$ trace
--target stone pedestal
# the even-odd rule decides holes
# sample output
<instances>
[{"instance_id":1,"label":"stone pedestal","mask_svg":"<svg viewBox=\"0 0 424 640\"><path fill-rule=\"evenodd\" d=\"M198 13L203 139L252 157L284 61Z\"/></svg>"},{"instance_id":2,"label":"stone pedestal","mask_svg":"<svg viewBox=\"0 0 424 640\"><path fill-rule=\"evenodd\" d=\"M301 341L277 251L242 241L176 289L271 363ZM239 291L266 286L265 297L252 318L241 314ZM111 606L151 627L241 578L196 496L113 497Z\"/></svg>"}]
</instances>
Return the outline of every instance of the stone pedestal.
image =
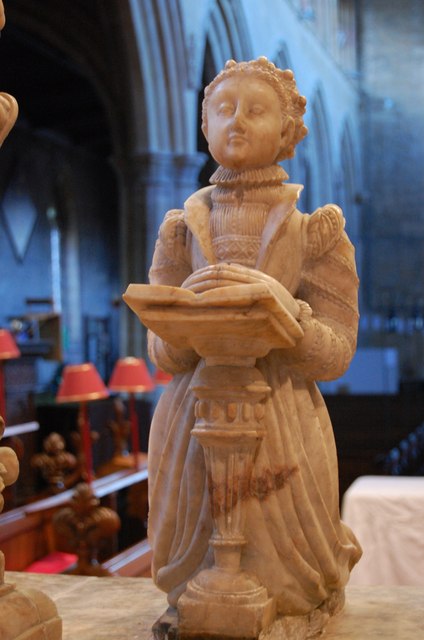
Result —
<instances>
[{"instance_id":1,"label":"stone pedestal","mask_svg":"<svg viewBox=\"0 0 424 640\"><path fill-rule=\"evenodd\" d=\"M246 542L244 534L245 522L245 504L248 497L254 457L258 446L264 434L262 420L264 413L263 402L271 391L259 371L251 365L251 358L239 358L237 366L228 364L228 357L206 359L206 366L200 374L200 382L193 390L198 400L196 404L196 422L192 435L197 438L204 450L214 528L210 543L214 557L214 566L199 573L188 584L187 589L178 602L179 626L179 635L181 639L193 637L231 637L256 638L262 629L268 627L276 616L274 603L257 577L242 570L240 564L242 549Z\"/></svg>"}]
</instances>

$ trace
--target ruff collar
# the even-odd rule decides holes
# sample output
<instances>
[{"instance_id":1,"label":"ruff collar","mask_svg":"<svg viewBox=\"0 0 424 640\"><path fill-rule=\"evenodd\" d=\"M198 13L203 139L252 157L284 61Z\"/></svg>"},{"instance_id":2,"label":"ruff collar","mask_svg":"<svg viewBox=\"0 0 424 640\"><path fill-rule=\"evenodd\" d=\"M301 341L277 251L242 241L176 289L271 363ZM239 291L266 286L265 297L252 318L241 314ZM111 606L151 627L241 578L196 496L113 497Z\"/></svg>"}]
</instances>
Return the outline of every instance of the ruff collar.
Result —
<instances>
[{"instance_id":1,"label":"ruff collar","mask_svg":"<svg viewBox=\"0 0 424 640\"><path fill-rule=\"evenodd\" d=\"M262 187L265 186L281 186L282 182L288 179L288 175L280 165L275 164L267 167L255 169L249 169L241 171L237 171L220 166L216 170L208 181L212 184L218 185L222 187L227 187L239 185L245 185Z\"/></svg>"}]
</instances>

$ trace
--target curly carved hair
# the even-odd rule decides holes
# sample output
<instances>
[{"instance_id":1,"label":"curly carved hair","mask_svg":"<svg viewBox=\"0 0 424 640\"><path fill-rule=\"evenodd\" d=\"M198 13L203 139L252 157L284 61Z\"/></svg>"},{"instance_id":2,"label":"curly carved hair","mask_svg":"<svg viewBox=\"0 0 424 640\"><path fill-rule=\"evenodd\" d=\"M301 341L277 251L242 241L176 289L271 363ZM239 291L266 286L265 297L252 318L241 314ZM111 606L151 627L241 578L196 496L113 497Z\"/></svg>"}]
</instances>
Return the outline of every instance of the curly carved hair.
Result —
<instances>
[{"instance_id":1,"label":"curly carved hair","mask_svg":"<svg viewBox=\"0 0 424 640\"><path fill-rule=\"evenodd\" d=\"M294 133L291 143L280 154L277 161L293 157L295 153L295 146L307 135L308 130L304 123L303 118L306 108L306 98L299 94L292 70L283 70L279 69L265 57L261 56L255 60L239 62L232 60L227 61L224 68L205 89L202 107L202 129L207 128L207 110L209 99L217 85L226 79L239 74L246 76L254 76L268 83L275 91L279 100L282 114L284 118L290 117L294 123Z\"/></svg>"}]
</instances>

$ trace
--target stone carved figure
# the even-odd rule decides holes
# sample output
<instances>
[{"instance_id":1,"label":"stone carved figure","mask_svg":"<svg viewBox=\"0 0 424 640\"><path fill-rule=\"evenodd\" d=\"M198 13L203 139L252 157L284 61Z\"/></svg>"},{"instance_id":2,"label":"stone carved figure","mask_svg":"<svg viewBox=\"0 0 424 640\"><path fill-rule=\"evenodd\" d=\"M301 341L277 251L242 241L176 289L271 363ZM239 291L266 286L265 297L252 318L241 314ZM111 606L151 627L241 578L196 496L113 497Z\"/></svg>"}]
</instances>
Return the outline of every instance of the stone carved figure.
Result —
<instances>
[{"instance_id":1,"label":"stone carved figure","mask_svg":"<svg viewBox=\"0 0 424 640\"><path fill-rule=\"evenodd\" d=\"M25 637L25 640L62 640L62 621L52 600L41 592L33 589L19 590L4 580L4 570L5 564L4 555L0 550L0 637L4 640L12 640ZM11 448L0 446L0 513L4 505L2 493L5 487L15 482L19 473L19 464L16 454ZM16 100L8 94L0 92L0 147L15 123L18 113L18 106ZM0 31L4 28L5 24L4 6L2 0L0 0ZM5 427L3 419L0 415L0 441L3 436Z\"/></svg>"},{"instance_id":2,"label":"stone carved figure","mask_svg":"<svg viewBox=\"0 0 424 640\"><path fill-rule=\"evenodd\" d=\"M294 155L296 144L308 133L303 121L306 101L298 92L292 72L279 70L264 57L248 62L230 61L205 90L202 129L218 167L208 186L189 197L183 210L169 210L161 227L149 275L157 302L141 300L149 291L131 284L124 298L149 328L149 355L155 365L175 375L161 397L153 419L149 445L149 535L153 550L153 574L156 584L167 593L170 605L179 609L180 635L257 636L276 620L298 616L307 620L305 637L311 634L313 613L329 616L343 606L343 589L362 552L354 535L339 519L337 457L330 418L315 381L338 378L347 368L355 352L358 319L357 296L358 283L352 246L344 230L344 220L341 209L332 203L306 215L295 208L302 186L289 183L279 162ZM232 311L234 321L219 324L200 348L193 335L203 323L205 310L174 339L176 323L172 314L168 323L163 313L173 314L177 301L190 305L189 293L198 301L207 294L212 305L219 294ZM247 317L265 290L291 317L283 321L288 338L279 342L260 319L239 339L244 330L234 306L237 295L251 295L241 314ZM244 628L245 610L238 618L229 607L232 583L242 610L250 588L252 603L266 597L251 585L262 585L272 605L262 605L259 620ZM234 427L240 435L249 420L248 434L256 432L256 444L245 457L246 446L232 443L232 453L222 453ZM196 600L207 601L218 603L213 614L225 620L223 627L208 619L208 605L196 613ZM238 590L236 579L225 578L236 571L252 578ZM236 505L242 505L243 514L235 534ZM160 307L162 289L169 299ZM197 309L186 312L188 322ZM248 398L255 386L256 400ZM235 396L226 399L228 388ZM239 546L235 560L235 537Z\"/></svg>"},{"instance_id":3,"label":"stone carved figure","mask_svg":"<svg viewBox=\"0 0 424 640\"><path fill-rule=\"evenodd\" d=\"M37 590L31 589L16 589L14 585L5 582L4 570L5 566L4 554L0 550L0 637L4 640L13 640L24 637L28 640L62 640L62 623L57 611L56 607L49 597ZM4 488L17 480L19 473L19 464L16 454L10 447L0 446L0 513L3 508L3 498L1 494ZM0 416L0 440L4 432L4 421Z\"/></svg>"},{"instance_id":4,"label":"stone carved figure","mask_svg":"<svg viewBox=\"0 0 424 640\"><path fill-rule=\"evenodd\" d=\"M2 494L5 487L11 485L17 480L19 473L19 463L15 452L9 447L2 446L0 449L0 513L3 509L4 501ZM0 550L0 585L2 585L4 581L4 555ZM3 435L4 431L4 421L0 416L0 439Z\"/></svg>"}]
</instances>

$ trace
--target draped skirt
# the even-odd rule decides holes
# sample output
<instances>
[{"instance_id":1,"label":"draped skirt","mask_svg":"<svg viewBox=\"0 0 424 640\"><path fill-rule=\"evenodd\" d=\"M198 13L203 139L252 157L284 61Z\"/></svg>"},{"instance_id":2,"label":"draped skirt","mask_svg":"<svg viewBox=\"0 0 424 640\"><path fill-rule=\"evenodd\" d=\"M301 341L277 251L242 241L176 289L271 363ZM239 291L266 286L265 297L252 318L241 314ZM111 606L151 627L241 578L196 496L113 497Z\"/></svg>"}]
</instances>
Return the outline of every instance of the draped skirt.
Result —
<instances>
[{"instance_id":1,"label":"draped skirt","mask_svg":"<svg viewBox=\"0 0 424 640\"><path fill-rule=\"evenodd\" d=\"M279 350L274 350L267 357L257 361L257 366L272 389L272 394L266 402L265 419L265 434L257 453L246 503L247 514L245 535L247 542L242 551L241 568L256 575L276 601L280 615L302 615L319 606L347 583L350 571L361 555L360 546L350 529L340 521L339 509L337 456L331 422L323 399L315 383L304 380L280 363ZM162 395L153 417L149 446L149 537L153 551L153 577L158 587L166 592L170 605L175 606L187 583L198 571L214 564L208 542L213 531L203 450L192 434L195 398L191 389L203 365L201 361L196 370L175 376Z\"/></svg>"}]
</instances>

